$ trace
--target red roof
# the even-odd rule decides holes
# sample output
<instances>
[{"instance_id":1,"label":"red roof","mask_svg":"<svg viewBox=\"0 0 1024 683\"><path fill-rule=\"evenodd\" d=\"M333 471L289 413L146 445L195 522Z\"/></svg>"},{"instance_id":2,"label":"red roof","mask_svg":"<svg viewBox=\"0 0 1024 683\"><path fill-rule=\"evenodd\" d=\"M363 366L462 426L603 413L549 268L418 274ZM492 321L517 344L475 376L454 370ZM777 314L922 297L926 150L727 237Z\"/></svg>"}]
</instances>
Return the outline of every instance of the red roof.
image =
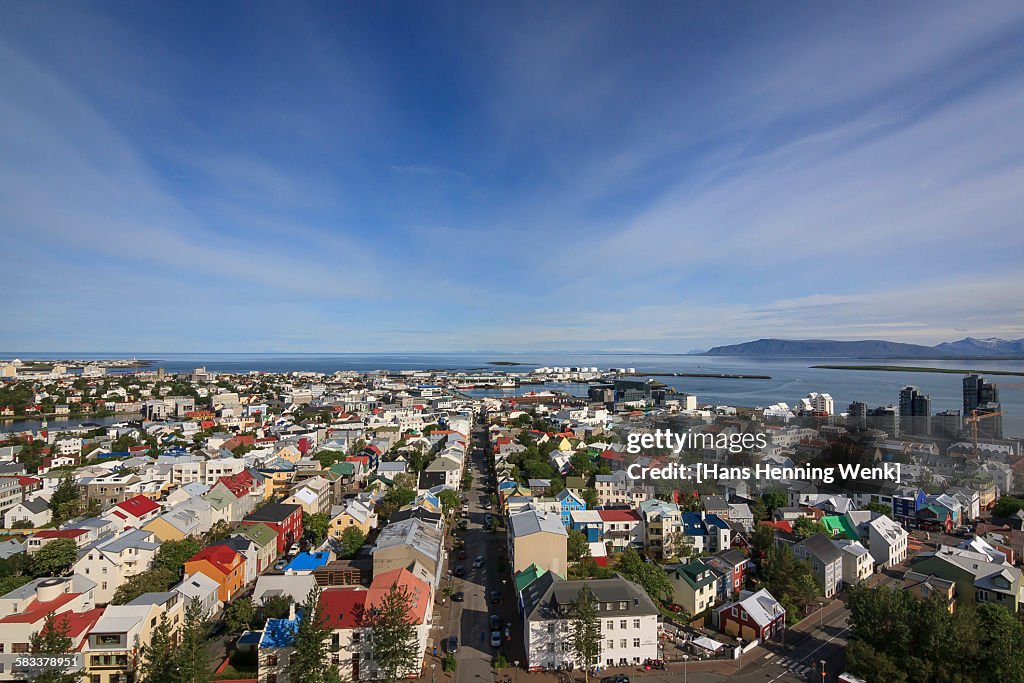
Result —
<instances>
[{"instance_id":1,"label":"red roof","mask_svg":"<svg viewBox=\"0 0 1024 683\"><path fill-rule=\"evenodd\" d=\"M431 591L428 584L414 575L408 569L398 568L380 574L374 577L369 590L366 603L368 608L372 608L383 600L393 585L397 585L406 591L410 599L410 609L408 613L413 624L423 624L426 618L427 602Z\"/></svg>"},{"instance_id":2,"label":"red roof","mask_svg":"<svg viewBox=\"0 0 1024 683\"><path fill-rule=\"evenodd\" d=\"M150 513L159 509L159 505L143 495L138 495L114 506L135 517L140 518Z\"/></svg>"},{"instance_id":3,"label":"red roof","mask_svg":"<svg viewBox=\"0 0 1024 683\"><path fill-rule=\"evenodd\" d=\"M639 522L641 519L637 511L633 510L598 510L600 517L604 522Z\"/></svg>"},{"instance_id":4,"label":"red roof","mask_svg":"<svg viewBox=\"0 0 1024 683\"><path fill-rule=\"evenodd\" d=\"M39 538L58 539L65 538L74 539L82 535L88 533L83 529L68 529L64 530L50 529L48 530L41 530L36 532L32 537Z\"/></svg>"},{"instance_id":5,"label":"red roof","mask_svg":"<svg viewBox=\"0 0 1024 683\"><path fill-rule=\"evenodd\" d=\"M331 629L346 629L355 628L362 625L368 591L361 588L328 588L322 591L320 598L320 604L323 614L324 624Z\"/></svg>"},{"instance_id":6,"label":"red roof","mask_svg":"<svg viewBox=\"0 0 1024 683\"><path fill-rule=\"evenodd\" d=\"M602 452L599 457L609 460L620 461L624 460L624 453L619 452L609 449Z\"/></svg>"},{"instance_id":7,"label":"red roof","mask_svg":"<svg viewBox=\"0 0 1024 683\"><path fill-rule=\"evenodd\" d=\"M24 487L29 486L33 486L39 484L41 480L33 477L27 476L19 476L17 478L20 485Z\"/></svg>"},{"instance_id":8,"label":"red roof","mask_svg":"<svg viewBox=\"0 0 1024 683\"><path fill-rule=\"evenodd\" d=\"M67 611L60 614L55 618L55 622L60 621L66 626L67 635L73 639L73 640L89 631L104 613L106 608L97 608L84 612L80 612Z\"/></svg>"},{"instance_id":9,"label":"red roof","mask_svg":"<svg viewBox=\"0 0 1024 683\"><path fill-rule=\"evenodd\" d=\"M771 526L777 529L788 533L792 533L793 531L791 523L786 521L774 521L774 522L765 520L759 523L762 525Z\"/></svg>"},{"instance_id":10,"label":"red roof","mask_svg":"<svg viewBox=\"0 0 1024 683\"><path fill-rule=\"evenodd\" d=\"M33 623L43 620L49 615L78 597L80 593L62 593L58 597L51 601L41 602L37 599L32 602L27 608L22 611L0 619L0 624L7 623Z\"/></svg>"},{"instance_id":11,"label":"red roof","mask_svg":"<svg viewBox=\"0 0 1024 683\"><path fill-rule=\"evenodd\" d=\"M224 574L230 573L237 560L236 559L240 555L227 545L219 544L217 545L209 546L200 551L186 561L186 563L191 562L205 560Z\"/></svg>"},{"instance_id":12,"label":"red roof","mask_svg":"<svg viewBox=\"0 0 1024 683\"><path fill-rule=\"evenodd\" d=\"M251 475L246 469L236 474L221 477L218 481L226 486L236 498L246 495L251 489L254 481Z\"/></svg>"}]
</instances>

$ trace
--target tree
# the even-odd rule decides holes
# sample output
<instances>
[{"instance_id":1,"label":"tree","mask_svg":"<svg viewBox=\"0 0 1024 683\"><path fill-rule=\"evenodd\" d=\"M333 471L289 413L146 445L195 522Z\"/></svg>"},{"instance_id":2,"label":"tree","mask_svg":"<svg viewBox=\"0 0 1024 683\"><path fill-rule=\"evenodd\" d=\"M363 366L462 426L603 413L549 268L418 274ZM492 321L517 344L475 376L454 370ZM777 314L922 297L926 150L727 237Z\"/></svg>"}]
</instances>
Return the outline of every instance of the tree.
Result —
<instances>
[{"instance_id":1,"label":"tree","mask_svg":"<svg viewBox=\"0 0 1024 683\"><path fill-rule=\"evenodd\" d=\"M310 536L314 545L319 545L326 538L328 530L330 526L330 519L328 515L324 513L319 513L309 514L303 513L303 527L304 533Z\"/></svg>"},{"instance_id":2,"label":"tree","mask_svg":"<svg viewBox=\"0 0 1024 683\"><path fill-rule=\"evenodd\" d=\"M395 681L414 670L418 670L420 660L417 633L410 616L412 612L412 600L407 589L394 583L380 601L370 609L367 621L372 628L372 655L384 679L388 681Z\"/></svg>"},{"instance_id":3,"label":"tree","mask_svg":"<svg viewBox=\"0 0 1024 683\"><path fill-rule=\"evenodd\" d=\"M170 570L178 574L182 573L185 562L194 555L204 548L199 539L185 538L177 541L166 541L161 544L154 559L153 568L161 568Z\"/></svg>"},{"instance_id":4,"label":"tree","mask_svg":"<svg viewBox=\"0 0 1024 683\"><path fill-rule=\"evenodd\" d=\"M12 529L30 529L34 528L34 524L29 519L22 519L14 522L11 526Z\"/></svg>"},{"instance_id":5,"label":"tree","mask_svg":"<svg viewBox=\"0 0 1024 683\"><path fill-rule=\"evenodd\" d=\"M77 545L74 540L66 538L60 538L43 545L32 557L32 566L33 572L37 577L46 576L54 576L64 573L77 559Z\"/></svg>"},{"instance_id":6,"label":"tree","mask_svg":"<svg viewBox=\"0 0 1024 683\"><path fill-rule=\"evenodd\" d=\"M225 612L225 621L231 631L238 632L245 630L250 627L256 617L256 608L251 598L246 597L237 599L229 604Z\"/></svg>"},{"instance_id":7,"label":"tree","mask_svg":"<svg viewBox=\"0 0 1024 683\"><path fill-rule=\"evenodd\" d=\"M461 499L458 493L450 489L445 489L440 492L439 497L441 503L445 514L448 515L458 508L461 502Z\"/></svg>"},{"instance_id":8,"label":"tree","mask_svg":"<svg viewBox=\"0 0 1024 683\"><path fill-rule=\"evenodd\" d=\"M117 587L111 600L111 604L118 605L126 604L132 600L147 592L161 592L165 591L179 580L179 572L164 568L154 568L131 577Z\"/></svg>"},{"instance_id":9,"label":"tree","mask_svg":"<svg viewBox=\"0 0 1024 683\"><path fill-rule=\"evenodd\" d=\"M782 507L785 507L788 503L788 498L784 492L776 490L771 490L762 494L761 498L765 505L769 514Z\"/></svg>"},{"instance_id":10,"label":"tree","mask_svg":"<svg viewBox=\"0 0 1024 683\"><path fill-rule=\"evenodd\" d=\"M340 539L341 553L342 558L349 559L355 556L363 545L365 541L365 535L362 530L355 526L350 526L343 531Z\"/></svg>"},{"instance_id":11,"label":"tree","mask_svg":"<svg viewBox=\"0 0 1024 683\"><path fill-rule=\"evenodd\" d=\"M82 506L79 488L71 475L62 477L49 502L54 524L58 525L78 514Z\"/></svg>"},{"instance_id":12,"label":"tree","mask_svg":"<svg viewBox=\"0 0 1024 683\"><path fill-rule=\"evenodd\" d=\"M171 626L164 611L152 631L149 642L142 647L139 654L139 666L138 671L139 683L162 683L174 681L177 670L176 654Z\"/></svg>"},{"instance_id":13,"label":"tree","mask_svg":"<svg viewBox=\"0 0 1024 683\"><path fill-rule=\"evenodd\" d=\"M589 544L586 537L583 532L577 529L570 529L568 533L567 550L569 558L580 559L591 555Z\"/></svg>"},{"instance_id":14,"label":"tree","mask_svg":"<svg viewBox=\"0 0 1024 683\"><path fill-rule=\"evenodd\" d=\"M336 668L328 664L331 652L330 645L333 631L326 625L320 602L320 588L314 584L308 594L302 608L293 643L293 647L286 670L288 680L306 683L340 683L340 674Z\"/></svg>"},{"instance_id":15,"label":"tree","mask_svg":"<svg viewBox=\"0 0 1024 683\"><path fill-rule=\"evenodd\" d=\"M583 489L583 496L587 509L593 510L597 508L599 502L596 489L590 487Z\"/></svg>"},{"instance_id":16,"label":"tree","mask_svg":"<svg viewBox=\"0 0 1024 683\"><path fill-rule=\"evenodd\" d=\"M775 544L775 539L776 531L775 527L768 525L759 525L754 528L750 538L755 557L761 558L765 557L767 553Z\"/></svg>"},{"instance_id":17,"label":"tree","mask_svg":"<svg viewBox=\"0 0 1024 683\"><path fill-rule=\"evenodd\" d=\"M232 530L231 525L225 521L218 521L212 528L203 534L203 542L204 546L213 545L228 538Z\"/></svg>"},{"instance_id":18,"label":"tree","mask_svg":"<svg viewBox=\"0 0 1024 683\"><path fill-rule=\"evenodd\" d=\"M809 517L800 517L794 521L792 526L794 535L799 539L804 539L817 533L823 533L828 535L827 529L824 524L820 521L815 520Z\"/></svg>"},{"instance_id":19,"label":"tree","mask_svg":"<svg viewBox=\"0 0 1024 683\"><path fill-rule=\"evenodd\" d=\"M1004 495L998 501L994 507L992 513L993 517L1004 518L1010 517L1022 509L1024 509L1024 499L1017 498L1009 495Z\"/></svg>"},{"instance_id":20,"label":"tree","mask_svg":"<svg viewBox=\"0 0 1024 683\"><path fill-rule=\"evenodd\" d=\"M594 659L600 654L601 642L601 631L597 611L597 601L589 586L585 584L581 589L571 606L571 615L569 640L571 648L584 670L585 678L585 683L589 681L589 672L594 663Z\"/></svg>"},{"instance_id":21,"label":"tree","mask_svg":"<svg viewBox=\"0 0 1024 683\"><path fill-rule=\"evenodd\" d=\"M262 605L259 610L260 616L260 621L264 622L269 619L275 619L286 618L289 614L293 600L290 595L284 594L265 597Z\"/></svg>"},{"instance_id":22,"label":"tree","mask_svg":"<svg viewBox=\"0 0 1024 683\"><path fill-rule=\"evenodd\" d=\"M661 566L652 562L645 562L633 548L627 548L620 556L617 568L622 576L643 588L650 598L657 603L667 601L674 592L671 582Z\"/></svg>"},{"instance_id":23,"label":"tree","mask_svg":"<svg viewBox=\"0 0 1024 683\"><path fill-rule=\"evenodd\" d=\"M378 516L382 519L388 519L393 512L410 503L416 498L416 492L413 488L405 486L401 486L396 483L387 492L382 498L377 507Z\"/></svg>"},{"instance_id":24,"label":"tree","mask_svg":"<svg viewBox=\"0 0 1024 683\"><path fill-rule=\"evenodd\" d=\"M73 644L69 634L68 618L64 615L57 616L51 612L45 619L43 627L40 632L34 633L30 636L29 649L32 654L63 654L73 651ZM35 683L78 683L81 674L70 672L65 672L59 669L47 669L32 676L29 680Z\"/></svg>"},{"instance_id":25,"label":"tree","mask_svg":"<svg viewBox=\"0 0 1024 683\"><path fill-rule=\"evenodd\" d=\"M209 683L211 676L208 660L207 638L209 634L209 626L205 612L198 599L192 599L186 608L178 646L175 651L175 663L179 673L174 683Z\"/></svg>"},{"instance_id":26,"label":"tree","mask_svg":"<svg viewBox=\"0 0 1024 683\"><path fill-rule=\"evenodd\" d=\"M866 507L866 510L891 517L893 513L892 507L878 502L869 502Z\"/></svg>"}]
</instances>

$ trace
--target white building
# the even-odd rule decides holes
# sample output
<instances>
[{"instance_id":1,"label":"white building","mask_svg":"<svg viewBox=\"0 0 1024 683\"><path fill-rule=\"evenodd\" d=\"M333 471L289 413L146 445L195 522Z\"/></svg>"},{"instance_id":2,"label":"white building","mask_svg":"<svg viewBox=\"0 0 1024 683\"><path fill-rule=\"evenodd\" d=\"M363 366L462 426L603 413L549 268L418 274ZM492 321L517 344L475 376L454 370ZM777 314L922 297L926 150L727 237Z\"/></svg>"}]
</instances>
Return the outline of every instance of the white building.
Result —
<instances>
[{"instance_id":1,"label":"white building","mask_svg":"<svg viewBox=\"0 0 1024 683\"><path fill-rule=\"evenodd\" d=\"M111 540L98 542L82 549L79 560L73 565L74 572L97 582L95 593L96 602L102 604L110 602L117 587L123 584L126 579L146 571L149 567L159 546L154 535L150 532L139 529L134 529L122 533Z\"/></svg>"},{"instance_id":2,"label":"white building","mask_svg":"<svg viewBox=\"0 0 1024 683\"><path fill-rule=\"evenodd\" d=\"M843 539L834 542L842 553L842 577L845 585L854 585L870 577L874 569L874 561L869 551L860 542Z\"/></svg>"},{"instance_id":3,"label":"white building","mask_svg":"<svg viewBox=\"0 0 1024 683\"><path fill-rule=\"evenodd\" d=\"M882 514L868 522L869 539L869 548L876 565L885 568L890 568L906 560L908 534L901 525Z\"/></svg>"},{"instance_id":4,"label":"white building","mask_svg":"<svg viewBox=\"0 0 1024 683\"><path fill-rule=\"evenodd\" d=\"M524 612L524 638L528 668L532 671L571 664L578 668L583 666L572 649L570 636L572 605L584 586L588 586L597 600L601 631L601 652L590 665L612 666L641 664L645 659L658 659L658 610L646 593L635 584L619 577L609 579L585 581L564 581L548 571L525 588L522 593Z\"/></svg>"}]
</instances>

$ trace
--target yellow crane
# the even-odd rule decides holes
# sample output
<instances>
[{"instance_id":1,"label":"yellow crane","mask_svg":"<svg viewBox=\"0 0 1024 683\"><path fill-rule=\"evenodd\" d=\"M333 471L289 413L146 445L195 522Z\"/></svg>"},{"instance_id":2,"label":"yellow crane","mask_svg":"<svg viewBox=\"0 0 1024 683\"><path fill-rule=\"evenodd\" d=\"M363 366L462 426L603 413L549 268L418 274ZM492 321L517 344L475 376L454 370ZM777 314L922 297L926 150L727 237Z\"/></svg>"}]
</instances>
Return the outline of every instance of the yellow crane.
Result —
<instances>
[{"instance_id":1,"label":"yellow crane","mask_svg":"<svg viewBox=\"0 0 1024 683\"><path fill-rule=\"evenodd\" d=\"M965 417L963 422L971 424L971 434L973 447L973 451L975 459L979 459L978 434L978 423L983 420L1005 414L1005 411L981 412L976 409L971 411L971 415Z\"/></svg>"}]
</instances>

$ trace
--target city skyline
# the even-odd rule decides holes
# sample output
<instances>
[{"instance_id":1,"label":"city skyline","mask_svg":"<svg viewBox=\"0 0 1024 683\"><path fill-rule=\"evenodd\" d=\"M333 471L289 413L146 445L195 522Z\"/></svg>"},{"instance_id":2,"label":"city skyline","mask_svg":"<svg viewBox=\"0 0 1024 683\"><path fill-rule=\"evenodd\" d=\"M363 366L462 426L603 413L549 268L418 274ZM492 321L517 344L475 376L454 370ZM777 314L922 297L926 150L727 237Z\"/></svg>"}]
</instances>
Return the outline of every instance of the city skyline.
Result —
<instances>
[{"instance_id":1,"label":"city skyline","mask_svg":"<svg viewBox=\"0 0 1024 683\"><path fill-rule=\"evenodd\" d=\"M223 4L215 7L83 3L70 6L9 5L0 12L0 76L6 84L0 127L0 242L7 256L7 303L0 348L82 351L142 349L224 352L403 352L568 349L681 352L764 337L891 340L930 344L973 336L1024 337L1024 319L1016 296L1024 282L1016 262L1024 241L1015 223L1024 148L1016 122L1024 118L1024 7L1013 3L758 7L655 4L509 7Z\"/></svg>"}]
</instances>

